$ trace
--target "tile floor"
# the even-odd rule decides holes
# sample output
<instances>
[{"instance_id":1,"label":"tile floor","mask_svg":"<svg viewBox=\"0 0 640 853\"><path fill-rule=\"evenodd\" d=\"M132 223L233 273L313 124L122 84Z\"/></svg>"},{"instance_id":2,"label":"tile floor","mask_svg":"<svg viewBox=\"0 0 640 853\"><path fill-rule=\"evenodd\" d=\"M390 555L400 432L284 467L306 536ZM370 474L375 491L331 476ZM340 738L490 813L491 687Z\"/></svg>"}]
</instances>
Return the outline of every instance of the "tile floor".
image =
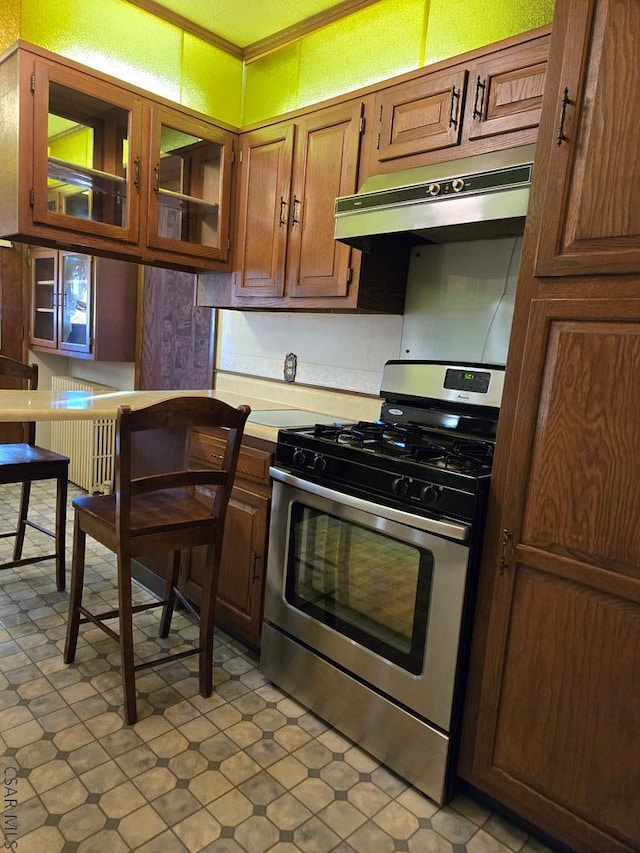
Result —
<instances>
[{"instance_id":1,"label":"tile floor","mask_svg":"<svg viewBox=\"0 0 640 853\"><path fill-rule=\"evenodd\" d=\"M52 561L3 572L0 588L0 750L2 754L4 847L17 840L20 853L111 851L258 853L265 851L319 853L386 853L394 850L415 853L543 853L548 849L511 824L466 797L457 797L448 807L438 807L263 678L255 655L220 630L215 655L215 693L207 701L198 695L195 658L139 674L139 723L127 727L122 716L117 644L97 629L83 626L75 664L66 667L61 654L65 634L67 594L55 591ZM156 610L138 615L138 648L143 655L155 654L160 643L190 644L196 628L183 613L176 613L171 638L158 642ZM114 603L113 559L110 553L88 539L87 574L92 597ZM32 513L51 524L54 504L51 485L34 487ZM0 487L0 531L12 525L18 498L18 488ZM32 531L29 544L32 553L48 540ZM0 559L7 559L11 540L0 540Z\"/></svg>"}]
</instances>

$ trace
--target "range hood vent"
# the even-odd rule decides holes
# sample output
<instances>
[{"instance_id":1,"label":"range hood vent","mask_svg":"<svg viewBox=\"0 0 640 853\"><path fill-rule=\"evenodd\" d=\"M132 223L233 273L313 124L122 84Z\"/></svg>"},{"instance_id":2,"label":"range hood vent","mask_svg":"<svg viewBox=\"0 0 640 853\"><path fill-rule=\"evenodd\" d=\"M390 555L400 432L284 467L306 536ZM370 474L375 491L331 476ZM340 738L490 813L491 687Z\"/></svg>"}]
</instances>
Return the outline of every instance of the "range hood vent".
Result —
<instances>
[{"instance_id":1,"label":"range hood vent","mask_svg":"<svg viewBox=\"0 0 640 853\"><path fill-rule=\"evenodd\" d=\"M535 149L534 144L408 170L373 176L367 179L357 194L338 198L335 203L335 239L366 251L370 250L377 236L395 234L414 235L416 242L443 242L522 234L527 210Z\"/></svg>"}]
</instances>

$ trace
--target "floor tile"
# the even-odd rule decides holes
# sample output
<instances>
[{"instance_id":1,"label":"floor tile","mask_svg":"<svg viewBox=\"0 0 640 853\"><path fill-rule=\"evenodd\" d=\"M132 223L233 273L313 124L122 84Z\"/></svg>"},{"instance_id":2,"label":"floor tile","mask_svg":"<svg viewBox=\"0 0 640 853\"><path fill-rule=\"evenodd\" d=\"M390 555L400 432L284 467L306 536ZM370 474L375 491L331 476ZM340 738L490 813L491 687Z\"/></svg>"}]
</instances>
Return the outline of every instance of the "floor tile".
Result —
<instances>
[{"instance_id":1,"label":"floor tile","mask_svg":"<svg viewBox=\"0 0 640 853\"><path fill-rule=\"evenodd\" d=\"M263 677L255 653L221 630L216 631L213 696L198 696L197 661L191 658L137 675L139 721L132 727L124 723L118 645L93 626L82 626L75 663L68 666L62 661L68 597L56 590L51 562L6 571L0 591L0 740L5 768L18 767L16 819L21 853L125 853L132 850L151 853L427 853L549 853L540 842L464 794L445 807L438 806ZM176 612L168 641L158 639L158 613L146 610L136 622L137 651L148 656L163 648L188 647L197 635L197 627L183 611ZM87 545L87 598L108 609L117 603L113 555L89 539ZM31 505L52 517L55 489L47 483L34 486ZM19 488L0 488L0 522L18 509ZM36 554L41 546L37 533L27 532L27 546ZM134 596L140 603L149 599L149 592L137 587ZM11 548L10 540L0 540L0 561ZM70 499L81 491L70 485ZM73 512L69 510L69 547Z\"/></svg>"}]
</instances>

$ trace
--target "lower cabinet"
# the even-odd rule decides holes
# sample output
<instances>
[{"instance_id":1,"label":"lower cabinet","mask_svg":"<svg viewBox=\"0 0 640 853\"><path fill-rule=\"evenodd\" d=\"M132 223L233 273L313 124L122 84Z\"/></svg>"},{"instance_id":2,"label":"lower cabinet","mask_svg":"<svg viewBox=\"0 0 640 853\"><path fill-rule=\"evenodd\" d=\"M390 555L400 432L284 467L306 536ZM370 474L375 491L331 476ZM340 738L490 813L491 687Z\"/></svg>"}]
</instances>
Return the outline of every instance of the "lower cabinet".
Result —
<instances>
[{"instance_id":1,"label":"lower cabinet","mask_svg":"<svg viewBox=\"0 0 640 853\"><path fill-rule=\"evenodd\" d=\"M256 649L260 645L271 491L269 475L269 467L273 458L274 446L269 442L245 435L240 453L235 483L227 513L216 610L216 622ZM191 440L191 453L195 464L218 467L224 442L213 430L194 433ZM183 565L182 587L189 598L198 604L200 600L202 580L205 570L205 548L193 548ZM204 489L200 495L205 502L212 498Z\"/></svg>"}]
</instances>

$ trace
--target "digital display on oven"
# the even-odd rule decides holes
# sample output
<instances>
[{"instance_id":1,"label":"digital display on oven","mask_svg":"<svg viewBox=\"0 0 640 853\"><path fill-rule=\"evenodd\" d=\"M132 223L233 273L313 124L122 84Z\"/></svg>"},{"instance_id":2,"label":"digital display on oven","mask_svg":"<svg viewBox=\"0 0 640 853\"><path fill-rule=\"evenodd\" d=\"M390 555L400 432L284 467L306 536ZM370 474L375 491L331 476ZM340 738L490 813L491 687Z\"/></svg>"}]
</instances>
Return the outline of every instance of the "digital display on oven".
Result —
<instances>
[{"instance_id":1,"label":"digital display on oven","mask_svg":"<svg viewBox=\"0 0 640 853\"><path fill-rule=\"evenodd\" d=\"M444 385L445 389L481 393L487 393L489 386L491 373L487 371L479 371L471 369L458 369L450 368L446 370Z\"/></svg>"}]
</instances>

